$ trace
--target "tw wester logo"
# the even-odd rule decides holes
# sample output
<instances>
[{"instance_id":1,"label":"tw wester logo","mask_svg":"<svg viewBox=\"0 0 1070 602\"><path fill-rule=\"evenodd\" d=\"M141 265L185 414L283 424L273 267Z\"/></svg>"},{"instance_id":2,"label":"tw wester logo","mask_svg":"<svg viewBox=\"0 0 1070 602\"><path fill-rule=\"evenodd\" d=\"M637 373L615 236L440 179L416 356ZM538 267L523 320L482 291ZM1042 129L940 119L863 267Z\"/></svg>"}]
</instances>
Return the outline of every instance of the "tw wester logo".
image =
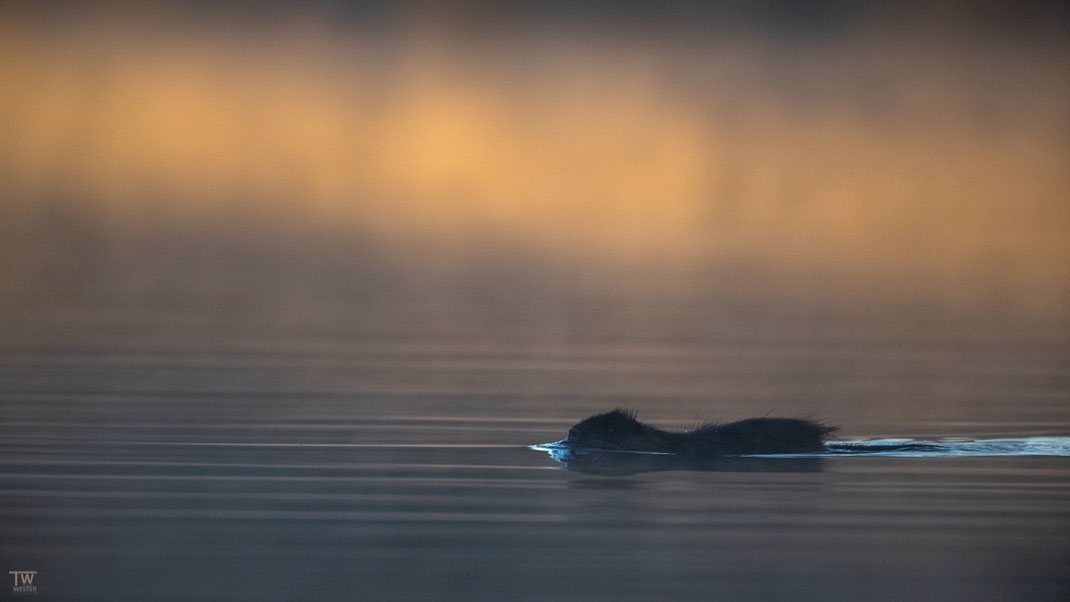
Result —
<instances>
[{"instance_id":1,"label":"tw wester logo","mask_svg":"<svg viewBox=\"0 0 1070 602\"><path fill-rule=\"evenodd\" d=\"M12 592L15 595L28 595L37 594L37 586L33 583L38 571L9 571L9 574L13 575L14 581Z\"/></svg>"}]
</instances>

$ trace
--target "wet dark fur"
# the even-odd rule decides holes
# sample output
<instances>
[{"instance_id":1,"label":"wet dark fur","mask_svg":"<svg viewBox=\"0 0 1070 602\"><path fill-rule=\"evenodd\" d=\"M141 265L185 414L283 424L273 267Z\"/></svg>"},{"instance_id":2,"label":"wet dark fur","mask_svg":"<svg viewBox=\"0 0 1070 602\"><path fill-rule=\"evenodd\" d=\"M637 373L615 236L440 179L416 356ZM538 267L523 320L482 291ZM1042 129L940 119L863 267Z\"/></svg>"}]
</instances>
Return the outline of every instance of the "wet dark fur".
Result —
<instances>
[{"instance_id":1,"label":"wet dark fur","mask_svg":"<svg viewBox=\"0 0 1070 602\"><path fill-rule=\"evenodd\" d=\"M609 412L589 417L572 427L565 442L574 448L602 450L663 452L687 456L702 457L753 454L774 454L825 452L824 438L835 429L808 420L780 418L758 418L723 424L708 424L686 432L668 432L638 421L633 412L617 409Z\"/></svg>"}]
</instances>

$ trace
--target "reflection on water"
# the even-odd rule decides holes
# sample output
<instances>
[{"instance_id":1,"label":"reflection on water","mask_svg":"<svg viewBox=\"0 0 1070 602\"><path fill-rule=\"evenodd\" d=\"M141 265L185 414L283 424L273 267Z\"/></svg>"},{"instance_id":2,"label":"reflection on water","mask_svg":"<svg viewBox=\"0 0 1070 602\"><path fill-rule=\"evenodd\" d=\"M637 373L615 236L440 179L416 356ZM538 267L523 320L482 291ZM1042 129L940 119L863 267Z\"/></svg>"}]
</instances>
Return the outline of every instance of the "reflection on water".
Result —
<instances>
[{"instance_id":1,"label":"reflection on water","mask_svg":"<svg viewBox=\"0 0 1070 602\"><path fill-rule=\"evenodd\" d=\"M562 441L530 446L534 450L547 452L552 459L565 465L570 470L594 474L621 475L656 471L681 470L748 472L788 472L821 470L823 466L819 459L837 456L866 456L930 458L943 458L969 456L1059 456L1070 457L1070 437L1033 437L983 440L920 441L909 439L881 439L831 442L826 444L826 452L802 454L766 454L704 458L682 457L669 453L574 449Z\"/></svg>"},{"instance_id":2,"label":"reflection on water","mask_svg":"<svg viewBox=\"0 0 1070 602\"><path fill-rule=\"evenodd\" d=\"M696 471L748 472L809 472L822 470L822 463L819 457L784 456L780 457L741 457L683 458L671 453L575 450L559 443L530 446L535 450L547 452L554 460L565 465L568 471L605 475L629 475L648 472L681 470Z\"/></svg>"},{"instance_id":3,"label":"reflection on water","mask_svg":"<svg viewBox=\"0 0 1070 602\"><path fill-rule=\"evenodd\" d=\"M307 599L624 600L662 599L825 600L829 597L1065 601L1070 543L1070 467L1064 454L903 457L736 458L682 467L670 456L639 455L625 462L596 455L575 456L570 472L525 446L558 438L580 417L608 407L627 406L670 428L762 415L811 416L863 438L903 437L969 450L942 437L967 437L984 445L1006 436L1019 453L1070 434L1070 345L1051 321L991 321L951 309L798 298L779 288L707 292L666 288L660 294L593 285L571 288L562 272L483 273L451 281L425 269L428 279L413 286L404 269L372 268L311 235L290 254L208 233L131 243L123 229L49 221L25 239L34 269L14 272L0 301L0 557L13 570L36 570L42 598L170 600L176 596L250 601ZM68 238L71 229L98 235Z\"/></svg>"},{"instance_id":4,"label":"reflection on water","mask_svg":"<svg viewBox=\"0 0 1070 602\"><path fill-rule=\"evenodd\" d=\"M839 455L843 454L858 455L876 455L898 457L949 457L972 456L1070 456L1070 437L1032 437L979 440L918 441L907 439L885 439L862 441L847 441L828 444L828 453Z\"/></svg>"},{"instance_id":5,"label":"reflection on water","mask_svg":"<svg viewBox=\"0 0 1070 602\"><path fill-rule=\"evenodd\" d=\"M1065 455L1070 419L1064 397L1065 351L1047 344L937 344L924 337L904 340L815 338L809 343L704 339L703 343L665 339L661 344L613 343L529 346L471 331L437 339L374 342L348 332L326 334L316 325L258 323L258 329L206 333L190 330L191 316L132 322L84 309L76 322L59 322L71 338L58 340L45 322L6 331L0 361L0 556L15 570L38 570L40 593L61 598L172 600L175 594L243 600L375 597L543 600L557 598L634 600L658 598L819 599L843 595L882 599L1065 599L1070 545L1070 466ZM623 396L658 423L679 426L709 412L740 418L774 404L791 416L813 411L849 432L882 436L919 431L949 451L988 446L986 454L965 457L945 452L920 457L827 456L807 458L729 458L698 466L678 466L672 456L648 454L577 455L571 471L551 469L555 463L525 445L558 437L577 419ZM927 402L913 407L905 397L889 414L880 410L906 390ZM960 384L954 392L930 387L946 377ZM885 438L841 446L902 444ZM373 307L352 307L354 319Z\"/></svg>"}]
</instances>

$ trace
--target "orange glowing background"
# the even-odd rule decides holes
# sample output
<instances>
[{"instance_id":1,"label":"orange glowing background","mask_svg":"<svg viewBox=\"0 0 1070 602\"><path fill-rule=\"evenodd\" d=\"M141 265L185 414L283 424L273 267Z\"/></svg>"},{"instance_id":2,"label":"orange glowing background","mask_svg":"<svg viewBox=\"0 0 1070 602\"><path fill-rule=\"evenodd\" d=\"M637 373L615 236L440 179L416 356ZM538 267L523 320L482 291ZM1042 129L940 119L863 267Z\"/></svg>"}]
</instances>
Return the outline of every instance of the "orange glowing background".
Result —
<instances>
[{"instance_id":1,"label":"orange glowing background","mask_svg":"<svg viewBox=\"0 0 1070 602\"><path fill-rule=\"evenodd\" d=\"M1070 114L1070 54L1065 35L994 35L983 27L961 30L952 18L884 26L879 16L862 19L832 36L783 35L751 20L725 27L643 26L630 22L578 28L556 21L475 27L432 11L413 10L393 19L334 21L330 15L298 9L251 23L159 10L43 11L9 7L0 19L0 187L8 213L26 212L43 198L70 198L122 225L144 219L239 220L244 216L336 232L372 232L391 241L399 255L434 248L514 247L534 256L595 267L628 265L653 274L661 267L738 261L858 279L922 283L937 294L998 290L1028 306L1060 313L1070 295Z\"/></svg>"}]
</instances>

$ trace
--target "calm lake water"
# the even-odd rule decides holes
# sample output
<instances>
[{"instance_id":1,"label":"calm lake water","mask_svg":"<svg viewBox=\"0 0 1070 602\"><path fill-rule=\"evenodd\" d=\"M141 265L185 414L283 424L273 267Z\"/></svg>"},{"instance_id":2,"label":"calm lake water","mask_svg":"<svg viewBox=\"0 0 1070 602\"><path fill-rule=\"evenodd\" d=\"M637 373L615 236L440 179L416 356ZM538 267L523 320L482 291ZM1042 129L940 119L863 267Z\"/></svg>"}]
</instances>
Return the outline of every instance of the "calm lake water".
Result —
<instances>
[{"instance_id":1,"label":"calm lake water","mask_svg":"<svg viewBox=\"0 0 1070 602\"><path fill-rule=\"evenodd\" d=\"M353 599L574 600L717 599L752 600L1065 600L1070 594L1070 456L1042 455L890 457L740 458L702 470L622 470L612 475L574 470L528 445L560 440L572 423L590 414L621 405L666 428L759 415L810 416L839 426L842 440L883 437L1017 439L1070 435L1069 348L1056 337L997 335L842 320L820 328L782 316L770 326L735 316L732 328L702 322L710 307L687 300L651 305L623 297L607 302L611 316L633 315L646 329L622 331L578 302L545 319L518 302L441 305L368 301L311 317L277 310L235 311L218 303L149 309L97 302L29 303L9 294L0 349L0 553L6 570L35 570L39 599L238 600Z\"/></svg>"},{"instance_id":2,"label":"calm lake water","mask_svg":"<svg viewBox=\"0 0 1070 602\"><path fill-rule=\"evenodd\" d=\"M25 221L7 220L0 255L0 553L3 571L32 571L40 600L686 600L1066 600L1070 593L1070 459L1064 437L1070 436L1070 341L1063 316L1016 311L1007 297L977 298L972 305L899 301L825 284L806 290L783 285L771 274L701 270L687 278L600 280L569 266L476 256L442 274L426 256L409 268L388 262L374 244L322 245L312 236L279 239L187 226L146 233L67 209ZM558 441L580 419L619 405L666 429L757 416L805 416L838 426L841 441L901 438L943 442L949 452L900 457L851 454L800 458L737 458L696 468L641 461L564 463L530 445Z\"/></svg>"}]
</instances>

